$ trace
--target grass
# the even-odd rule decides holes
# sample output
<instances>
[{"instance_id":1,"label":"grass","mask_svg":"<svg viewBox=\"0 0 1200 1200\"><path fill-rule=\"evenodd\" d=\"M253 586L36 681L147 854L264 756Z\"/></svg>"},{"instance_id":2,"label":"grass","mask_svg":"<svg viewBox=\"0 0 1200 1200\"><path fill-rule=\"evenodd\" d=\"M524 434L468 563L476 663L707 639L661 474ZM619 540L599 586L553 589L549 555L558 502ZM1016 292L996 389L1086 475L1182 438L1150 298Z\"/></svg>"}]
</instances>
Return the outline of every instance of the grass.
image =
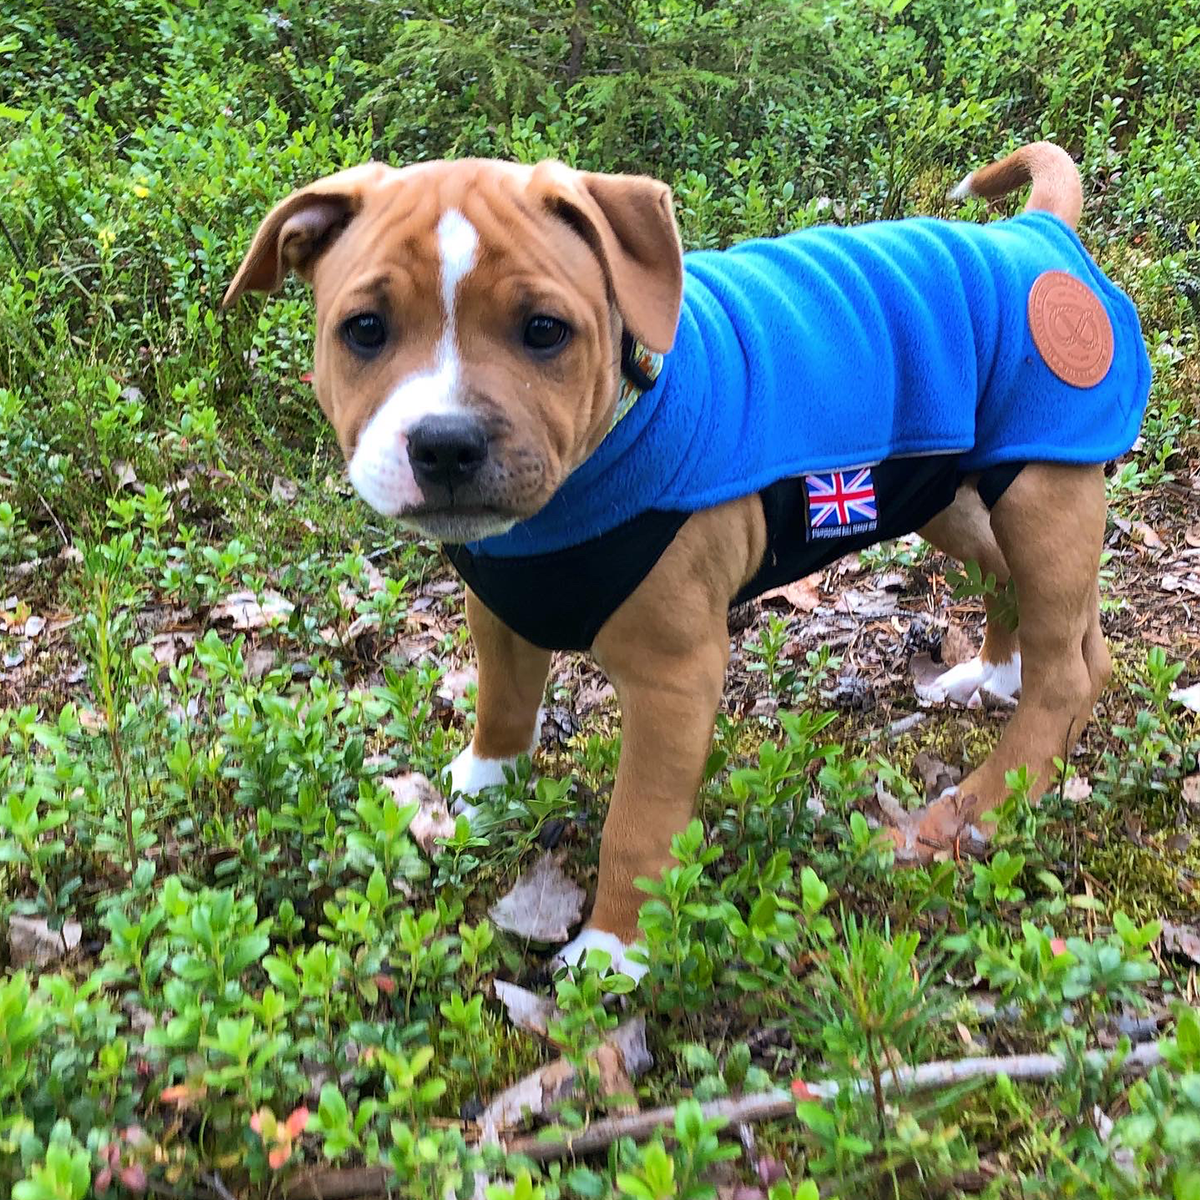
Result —
<instances>
[{"instance_id":1,"label":"grass","mask_svg":"<svg viewBox=\"0 0 1200 1200\"><path fill-rule=\"evenodd\" d=\"M312 1170L383 1166L369 1186L416 1198L755 1196L1200 1197L1200 1039L1194 974L1198 720L1170 692L1195 676L1200 633L1185 602L1197 517L1200 284L1200 24L1187 2L1009 0L976 10L943 0L518 5L504 0L361 6L89 0L62 7L0 0L0 571L0 917L43 931L48 961L0 976L0 1193L33 1200L119 1194L262 1197L295 1194ZM752 609L733 632L733 667L696 824L676 840L677 866L647 886L648 979L636 993L597 961L571 979L547 979L547 949L494 927L487 910L549 845L589 887L620 741L614 706L585 659L556 659L540 755L489 801L486 821L425 850L385 780L415 772L434 780L471 732L473 696L461 595L436 547L401 538L353 498L310 392L311 306L298 284L259 307L222 315L215 305L265 208L294 186L372 155L398 163L468 152L657 174L672 183L686 244L702 247L825 221L948 212L945 191L966 170L1033 136L1052 136L1078 156L1085 181L1084 241L1138 305L1157 373L1141 444L1112 470L1103 607L1118 670L1080 749L1048 795L1017 773L991 859L899 872L863 814L877 782L918 795L921 752L954 766L979 760L1004 716L936 710L899 738L885 731L914 706L902 665L952 621L976 631L980 605L936 556L909 545L883 547L821 580L824 601L903 572L891 621ZM545 1120L569 1134L629 1102L677 1109L670 1135L544 1164L480 1143L474 1115L507 1086L564 1054L580 1084ZM880 1097L888 1066L1054 1049L1065 1063L1058 1078ZM803 1081L869 1081L758 1127L752 1142L702 1117L698 1103ZM1164 1058L1145 1078L1098 1068L1088 1048L1116 1049L1133 1013L1148 1019ZM606 1076L600 1049L618 1018L644 1017L653 1067L632 1082ZM514 1027L490 984L514 979L559 1002L548 1038Z\"/></svg>"}]
</instances>

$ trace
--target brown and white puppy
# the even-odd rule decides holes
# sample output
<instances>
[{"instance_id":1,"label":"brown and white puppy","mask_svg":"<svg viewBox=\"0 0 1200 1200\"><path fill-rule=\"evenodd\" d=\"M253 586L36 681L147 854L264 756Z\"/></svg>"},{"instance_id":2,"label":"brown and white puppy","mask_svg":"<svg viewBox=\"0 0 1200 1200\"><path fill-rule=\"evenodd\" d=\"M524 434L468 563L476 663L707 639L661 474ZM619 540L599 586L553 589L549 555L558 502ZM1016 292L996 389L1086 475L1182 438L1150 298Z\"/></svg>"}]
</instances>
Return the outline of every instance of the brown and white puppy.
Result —
<instances>
[{"instance_id":1,"label":"brown and white puppy","mask_svg":"<svg viewBox=\"0 0 1200 1200\"><path fill-rule=\"evenodd\" d=\"M224 300L228 306L247 290L274 291L294 269L313 285L318 317L314 380L319 403L336 430L356 490L373 508L433 538L456 543L495 535L539 511L605 437L617 402L623 329L654 352L670 349L681 304L681 253L668 188L653 179L583 173L547 161L534 167L467 159L394 169L373 163L332 175L286 198L265 218ZM639 876L656 877L669 860L670 840L690 820L708 749L729 651L728 603L760 567L766 538L761 501L753 495L692 514L643 582L604 624L591 649L621 699L623 748L601 845L599 883L590 923L562 955L572 961L594 944L615 953L615 965L638 971L622 955L638 938ZM1025 763L1044 782L1082 728L1111 670L1099 623L1097 578L1106 507L1101 467L1032 464L1025 468L990 511L967 479L954 502L920 532L940 549L1016 585L1021 611L1020 640L1000 621L989 622L980 656L943 680L944 691L961 697L981 688L1022 696L997 748L957 789L908 821L895 834L900 849L917 858L945 848L1005 796L1005 771ZM534 746L550 655L514 634L468 591L467 612L480 663L475 739L450 768L453 790L468 796L503 780L503 766ZM1081 190L1074 166L1063 152L1039 145L967 177L966 191L996 197L1033 178L1030 204L1075 223Z\"/></svg>"}]
</instances>

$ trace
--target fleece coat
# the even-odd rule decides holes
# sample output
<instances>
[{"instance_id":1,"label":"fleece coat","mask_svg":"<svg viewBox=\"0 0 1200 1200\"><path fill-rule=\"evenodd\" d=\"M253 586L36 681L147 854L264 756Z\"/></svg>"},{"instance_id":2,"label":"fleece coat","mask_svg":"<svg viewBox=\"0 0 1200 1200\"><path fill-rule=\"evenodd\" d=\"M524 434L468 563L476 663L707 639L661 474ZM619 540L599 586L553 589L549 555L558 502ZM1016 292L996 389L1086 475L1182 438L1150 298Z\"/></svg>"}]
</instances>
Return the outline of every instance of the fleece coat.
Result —
<instances>
[{"instance_id":1,"label":"fleece coat","mask_svg":"<svg viewBox=\"0 0 1200 1200\"><path fill-rule=\"evenodd\" d=\"M825 227L685 255L683 301L676 339L654 388L643 395L542 511L505 534L469 545L476 558L540 555L579 545L649 511L694 512L808 473L869 466L900 457L955 455L961 473L1018 462L1103 463L1129 450L1138 433L1150 385L1149 363L1133 303L1099 270L1071 228L1048 212L1031 212L986 224L918 218L845 228ZM1065 271L1091 288L1110 318L1115 343L1112 364L1100 383L1081 389L1055 376L1034 344L1027 313L1030 288L1048 270Z\"/></svg>"}]
</instances>

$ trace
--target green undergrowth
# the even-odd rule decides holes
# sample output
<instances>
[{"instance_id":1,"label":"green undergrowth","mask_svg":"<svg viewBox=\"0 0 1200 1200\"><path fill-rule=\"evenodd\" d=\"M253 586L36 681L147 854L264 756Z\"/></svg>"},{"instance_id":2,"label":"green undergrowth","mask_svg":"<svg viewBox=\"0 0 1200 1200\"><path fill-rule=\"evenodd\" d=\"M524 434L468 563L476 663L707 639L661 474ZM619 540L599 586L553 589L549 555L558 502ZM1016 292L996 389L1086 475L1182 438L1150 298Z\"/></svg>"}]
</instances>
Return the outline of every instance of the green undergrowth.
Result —
<instances>
[{"instance_id":1,"label":"green undergrowth","mask_svg":"<svg viewBox=\"0 0 1200 1200\"><path fill-rule=\"evenodd\" d=\"M1054 137L1078 156L1085 181L1084 240L1138 304L1157 373L1141 444L1109 474L1114 518L1150 524L1172 548L1194 521L1200 297L1200 27L1189 3L1007 1L974 9L944 0L516 5L507 0L397 5L85 0L68 5L0 3L0 919L44 930L49 961L0 975L0 1195L46 1200L102 1195L281 1197L316 1170L383 1166L371 1185L404 1197L509 1200L748 1197L1200 1197L1200 1029L1187 946L1195 944L1197 717L1170 696L1195 675L1184 618L1170 653L1142 642L1133 616L1187 593L1160 591L1113 525L1101 583L1118 669L1079 753L1049 782L1014 773L990 857L900 871L872 819L878 783L907 805L923 800L917 753L957 766L977 762L1002 729L1003 713L940 711L892 742L881 731L914 707L909 685L869 678L878 706L849 710L836 699L862 648L809 646L796 619L763 613L737 637L741 675L772 716L721 714L695 823L675 840L673 868L643 885L648 974L638 989L601 959L555 979L546 947L496 928L489 907L549 847L590 888L620 741L612 705L580 705L582 674L567 662L546 699L560 735L486 802L482 820L424 848L385 780L414 771L434 781L471 732L473 697L461 603L436 548L400 536L352 497L310 391L312 306L295 282L265 303L222 315L216 304L264 210L294 186L372 155L398 164L444 155L556 156L581 168L649 171L671 182L686 244L705 247L823 222L949 211L945 190L968 169L1031 137ZM578 1087L540 1121L561 1142L630 1104L673 1111L649 1141L527 1159L480 1139L476 1115L506 1087L564 1056ZM889 1069L986 1053L1015 1056L1052 1051L1063 1060L1058 1077L886 1092ZM749 1139L699 1106L771 1087L796 1101ZM559 1004L545 1038L516 1028L491 985L516 980ZM603 1046L616 1023L642 1016L653 1067L615 1082ZM865 554L863 569L937 578L941 565L905 544ZM1129 1030L1162 1050L1158 1066L1122 1071ZM240 592L262 600L245 632L216 606Z\"/></svg>"}]
</instances>

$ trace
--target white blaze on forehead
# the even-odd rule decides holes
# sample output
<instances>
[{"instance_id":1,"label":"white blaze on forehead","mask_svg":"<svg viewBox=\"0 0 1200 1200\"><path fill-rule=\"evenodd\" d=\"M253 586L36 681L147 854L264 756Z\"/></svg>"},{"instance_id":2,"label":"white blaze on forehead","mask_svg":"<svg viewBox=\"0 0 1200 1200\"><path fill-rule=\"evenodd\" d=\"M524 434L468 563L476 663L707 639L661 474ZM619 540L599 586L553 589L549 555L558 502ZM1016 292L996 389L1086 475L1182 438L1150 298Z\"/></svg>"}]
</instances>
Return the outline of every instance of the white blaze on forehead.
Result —
<instances>
[{"instance_id":1,"label":"white blaze on forehead","mask_svg":"<svg viewBox=\"0 0 1200 1200\"><path fill-rule=\"evenodd\" d=\"M440 262L441 295L447 320L447 333L453 334L452 328L457 288L460 281L473 266L478 242L478 232L461 213L454 209L449 209L442 215L437 228Z\"/></svg>"},{"instance_id":2,"label":"white blaze on forehead","mask_svg":"<svg viewBox=\"0 0 1200 1200\"><path fill-rule=\"evenodd\" d=\"M365 501L383 515L394 516L421 503L422 494L410 467L407 450L407 433L425 416L449 413L463 408L459 399L461 370L456 318L456 302L459 285L474 265L478 243L477 231L458 209L448 209L440 218L437 229L442 327L431 369L417 372L399 381L362 431L349 468L350 481Z\"/></svg>"}]
</instances>

